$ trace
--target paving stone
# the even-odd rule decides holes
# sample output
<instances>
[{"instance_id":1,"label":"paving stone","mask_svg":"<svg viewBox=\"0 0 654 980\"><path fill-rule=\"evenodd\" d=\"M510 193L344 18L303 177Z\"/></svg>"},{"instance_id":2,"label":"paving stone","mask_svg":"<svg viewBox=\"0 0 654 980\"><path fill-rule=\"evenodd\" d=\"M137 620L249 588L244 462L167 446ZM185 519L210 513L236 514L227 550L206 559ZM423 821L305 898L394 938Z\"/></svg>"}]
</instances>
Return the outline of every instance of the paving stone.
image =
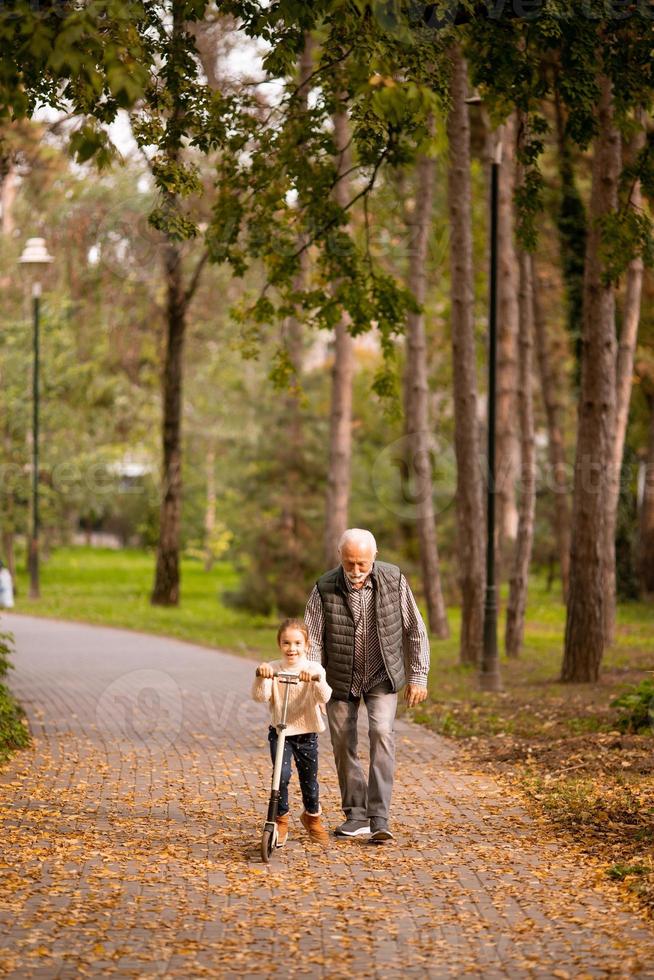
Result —
<instances>
[{"instance_id":1,"label":"paving stone","mask_svg":"<svg viewBox=\"0 0 654 980\"><path fill-rule=\"evenodd\" d=\"M595 880L576 855L547 840L517 802L488 776L458 772L455 746L425 729L399 721L393 824L398 840L379 849L358 841L332 841L327 853L309 842L297 818L301 809L296 778L291 782L292 812L289 843L265 869L260 862L259 841L270 783L266 708L248 700L254 664L246 660L173 640L14 615L6 617L17 639L16 669L9 680L27 711L34 737L33 747L14 756L0 774L0 839L11 841L4 861L18 875L23 902L15 912L1 911L0 972L9 977L161 977L274 978L419 977L440 980L552 977L555 970L570 976L654 977L654 934L646 922L624 908L614 886L594 892ZM333 828L342 818L328 736L321 736L321 788L326 820ZM294 939L274 927L302 916ZM33 951L41 946L54 955L40 963ZM312 875L316 885L308 895L300 886ZM86 844L71 855L69 851L82 836Z\"/></svg>"}]
</instances>

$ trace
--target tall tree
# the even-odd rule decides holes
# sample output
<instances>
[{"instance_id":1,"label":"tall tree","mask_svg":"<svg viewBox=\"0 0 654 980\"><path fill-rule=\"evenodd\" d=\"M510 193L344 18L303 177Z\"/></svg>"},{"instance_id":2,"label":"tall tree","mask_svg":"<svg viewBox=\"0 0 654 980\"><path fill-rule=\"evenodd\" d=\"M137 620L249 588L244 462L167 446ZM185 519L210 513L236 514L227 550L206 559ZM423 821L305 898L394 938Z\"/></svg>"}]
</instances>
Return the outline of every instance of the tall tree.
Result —
<instances>
[{"instance_id":1,"label":"tall tree","mask_svg":"<svg viewBox=\"0 0 654 980\"><path fill-rule=\"evenodd\" d=\"M532 256L532 287L534 314L534 335L543 404L545 411L548 439L548 458L553 484L554 501L553 512L554 533L558 552L564 601L567 601L569 581L570 546L570 508L568 491L564 435L564 407L562 403L562 395L564 383L559 358L552 350L541 293L546 289L544 276L536 260Z\"/></svg>"},{"instance_id":2,"label":"tall tree","mask_svg":"<svg viewBox=\"0 0 654 980\"><path fill-rule=\"evenodd\" d=\"M615 124L612 81L604 73L598 77L597 134L594 143L589 227L585 265L582 337L582 358L574 484L570 580L561 680L576 682L596 682L605 645L606 564L605 559L609 490L609 470L612 459L615 416L615 297L613 284L605 281L602 248L602 221L616 211L620 156L620 138Z\"/></svg>"},{"instance_id":3,"label":"tall tree","mask_svg":"<svg viewBox=\"0 0 654 980\"><path fill-rule=\"evenodd\" d=\"M468 93L467 65L459 46L451 48L451 105L447 122L449 146L448 199L450 230L451 291L451 334L453 365L455 439L457 469L457 489L456 496L460 582L462 606L460 657L462 663L477 664L481 662L483 638L484 566L482 529L484 525L477 411L477 384L473 308L473 269L470 158L470 122L466 100Z\"/></svg>"},{"instance_id":4,"label":"tall tree","mask_svg":"<svg viewBox=\"0 0 654 980\"><path fill-rule=\"evenodd\" d=\"M284 441L282 453L286 474L284 504L281 516L281 530L289 562L298 564L299 552L305 546L298 532L301 520L303 492L302 480L303 432L301 402L301 382L303 367L303 326L299 311L293 311L285 322L285 345L289 375L284 407L288 428L288 439ZM314 46L311 34L307 32L297 68L297 112L301 117L308 109L309 87L313 64L313 54ZM300 294L309 287L309 251L305 248L301 253L294 284L295 291ZM302 248L307 242L306 233L298 235L298 248Z\"/></svg>"},{"instance_id":5,"label":"tall tree","mask_svg":"<svg viewBox=\"0 0 654 980\"><path fill-rule=\"evenodd\" d=\"M654 593L654 388L646 393L646 398L649 411L649 420L647 452L645 462L645 476L642 502L640 508L638 534L638 570L640 586L644 594L650 596Z\"/></svg>"},{"instance_id":6,"label":"tall tree","mask_svg":"<svg viewBox=\"0 0 654 980\"><path fill-rule=\"evenodd\" d=\"M575 170L573 143L567 128L567 122L559 90L561 83L561 69L557 69L558 73L554 93L554 99L560 195L557 217L557 225L562 271L565 285L567 313L566 322L572 340L575 357L575 386L579 385L582 346L581 329L583 314L584 271L587 241L587 226L586 209L579 190Z\"/></svg>"},{"instance_id":7,"label":"tall tree","mask_svg":"<svg viewBox=\"0 0 654 980\"><path fill-rule=\"evenodd\" d=\"M166 288L166 339L162 383L162 492L160 508L160 525L156 559L155 579L151 599L152 605L178 605L180 594L179 558L182 496L182 448L181 433L183 358L188 306L195 288L185 289L182 262L182 250L178 243L169 240L165 245L163 257Z\"/></svg>"},{"instance_id":8,"label":"tall tree","mask_svg":"<svg viewBox=\"0 0 654 980\"><path fill-rule=\"evenodd\" d=\"M621 327L618 345L615 372L616 410L613 449L609 473L610 480L606 534L606 575L605 640L608 645L613 644L615 633L616 596L615 538L620 488L620 482L631 395L635 354L640 318L644 265L642 256L639 252L630 259L627 271ZM645 146L645 133L643 125L642 111L636 113L637 130L630 148L632 158L636 157ZM639 214L642 207L642 194L640 180L636 177L631 187L627 208Z\"/></svg>"},{"instance_id":9,"label":"tall tree","mask_svg":"<svg viewBox=\"0 0 654 980\"><path fill-rule=\"evenodd\" d=\"M409 249L408 287L420 309L409 312L407 323L405 383L405 429L408 439L410 456L415 483L416 523L420 553L423 589L426 601L430 630L442 639L450 635L441 584L432 481L432 441L430 437L429 404L429 388L427 364L427 348L423 306L426 298L428 248L432 222L435 160L421 153L416 162L416 180L415 203L407 218Z\"/></svg>"},{"instance_id":10,"label":"tall tree","mask_svg":"<svg viewBox=\"0 0 654 980\"><path fill-rule=\"evenodd\" d=\"M496 446L496 481L498 574L513 549L518 531L518 513L516 499L516 485L520 463L520 453L518 393L519 271L520 267L514 238L514 197L516 174L516 116L513 112L504 125L502 165L499 176L498 199L498 346L497 369Z\"/></svg>"},{"instance_id":11,"label":"tall tree","mask_svg":"<svg viewBox=\"0 0 654 980\"><path fill-rule=\"evenodd\" d=\"M165 86L169 112L157 120L168 135L162 139L162 151L153 163L153 171L163 183L162 207L155 220L164 235L163 262L166 287L166 339L162 383L162 488L159 535L154 582L151 598L152 605L178 605L180 596L180 579L179 560L182 498L182 438L181 431L182 409L183 360L189 306L209 254L204 250L187 281L184 272L182 239L195 235L195 229L186 229L182 203L182 196L199 189L195 171L182 161L182 144L185 131L185 115L189 84L197 71L193 43L184 26L189 12L187 3L173 0L170 31L162 23L160 31L164 59L161 69L161 80ZM148 107L154 116L159 114L157 100Z\"/></svg>"},{"instance_id":12,"label":"tall tree","mask_svg":"<svg viewBox=\"0 0 654 980\"><path fill-rule=\"evenodd\" d=\"M344 310L336 323L334 330L327 483L325 511L325 534L324 541L326 564L330 567L338 563L337 548L338 542L348 525L351 478L352 446L352 413L353 381L355 368L353 342L349 329L350 319ZM339 207L345 209L349 202L349 181L347 176L351 162L349 124L344 95L341 107L333 114L334 140L337 152L336 181L334 189L334 198Z\"/></svg>"},{"instance_id":13,"label":"tall tree","mask_svg":"<svg viewBox=\"0 0 654 980\"><path fill-rule=\"evenodd\" d=\"M518 532L510 580L510 591L507 611L505 641L507 656L517 657L522 649L529 568L533 540L536 496L534 426L532 387L533 309L533 271L531 255L522 247L520 251L519 344L518 402L520 433L520 483Z\"/></svg>"}]
</instances>

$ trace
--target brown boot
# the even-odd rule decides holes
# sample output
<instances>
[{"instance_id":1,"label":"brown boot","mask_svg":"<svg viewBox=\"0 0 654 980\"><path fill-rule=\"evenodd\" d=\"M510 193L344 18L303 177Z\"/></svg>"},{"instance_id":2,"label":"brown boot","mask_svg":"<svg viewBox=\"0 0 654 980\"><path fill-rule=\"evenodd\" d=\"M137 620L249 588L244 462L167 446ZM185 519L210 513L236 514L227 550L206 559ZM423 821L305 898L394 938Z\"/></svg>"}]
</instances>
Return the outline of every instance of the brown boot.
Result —
<instances>
[{"instance_id":1,"label":"brown boot","mask_svg":"<svg viewBox=\"0 0 654 980\"><path fill-rule=\"evenodd\" d=\"M301 822L312 840L322 844L327 844L329 841L329 835L322 823L320 814L311 815L305 811L301 816Z\"/></svg>"},{"instance_id":2,"label":"brown boot","mask_svg":"<svg viewBox=\"0 0 654 980\"><path fill-rule=\"evenodd\" d=\"M276 817L277 837L276 847L280 848L284 846L287 840L288 834L289 814L287 813L283 815L279 815Z\"/></svg>"}]
</instances>

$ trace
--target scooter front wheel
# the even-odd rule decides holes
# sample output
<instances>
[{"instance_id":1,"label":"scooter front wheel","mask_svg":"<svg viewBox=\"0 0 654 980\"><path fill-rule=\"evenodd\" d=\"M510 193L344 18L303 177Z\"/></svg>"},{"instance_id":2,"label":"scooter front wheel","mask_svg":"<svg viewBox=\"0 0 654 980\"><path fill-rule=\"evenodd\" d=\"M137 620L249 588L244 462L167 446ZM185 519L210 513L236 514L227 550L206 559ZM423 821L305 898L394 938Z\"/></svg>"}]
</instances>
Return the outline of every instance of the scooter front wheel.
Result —
<instances>
[{"instance_id":1,"label":"scooter front wheel","mask_svg":"<svg viewBox=\"0 0 654 980\"><path fill-rule=\"evenodd\" d=\"M274 832L268 829L264 829L261 842L261 856L264 863L269 863L272 854L275 848L275 836Z\"/></svg>"}]
</instances>

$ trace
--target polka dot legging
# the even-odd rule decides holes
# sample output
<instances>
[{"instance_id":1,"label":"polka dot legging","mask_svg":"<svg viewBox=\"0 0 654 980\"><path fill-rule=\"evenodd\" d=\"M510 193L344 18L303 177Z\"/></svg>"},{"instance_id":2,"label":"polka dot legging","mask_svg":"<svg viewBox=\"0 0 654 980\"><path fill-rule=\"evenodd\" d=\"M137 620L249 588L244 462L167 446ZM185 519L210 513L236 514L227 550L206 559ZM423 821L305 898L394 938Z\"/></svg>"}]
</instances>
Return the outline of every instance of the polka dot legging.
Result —
<instances>
[{"instance_id":1,"label":"polka dot legging","mask_svg":"<svg viewBox=\"0 0 654 980\"><path fill-rule=\"evenodd\" d=\"M294 759L298 774L304 807L308 813L315 814L319 813L318 750L318 736L316 732L285 737L285 741L280 785L279 816L289 811L288 796L288 786L291 776L291 760ZM271 758L274 766L278 737L276 729L270 725L268 736Z\"/></svg>"}]
</instances>

